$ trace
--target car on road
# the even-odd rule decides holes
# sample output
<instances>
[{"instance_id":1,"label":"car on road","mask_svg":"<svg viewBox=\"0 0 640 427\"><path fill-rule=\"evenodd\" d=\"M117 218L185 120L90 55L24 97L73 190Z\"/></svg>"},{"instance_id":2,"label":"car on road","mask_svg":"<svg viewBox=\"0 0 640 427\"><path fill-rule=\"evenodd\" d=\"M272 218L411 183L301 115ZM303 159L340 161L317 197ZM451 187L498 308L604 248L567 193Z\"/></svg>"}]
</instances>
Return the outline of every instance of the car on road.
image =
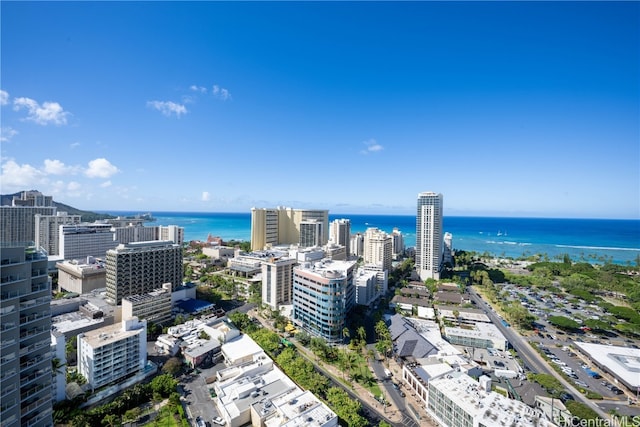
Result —
<instances>
[{"instance_id":1,"label":"car on road","mask_svg":"<svg viewBox=\"0 0 640 427\"><path fill-rule=\"evenodd\" d=\"M588 384L582 381L575 381L575 383L576 385L581 387L584 388L589 388Z\"/></svg>"},{"instance_id":2,"label":"car on road","mask_svg":"<svg viewBox=\"0 0 640 427\"><path fill-rule=\"evenodd\" d=\"M199 427L206 427L206 424L202 418L198 416L196 419L196 426Z\"/></svg>"}]
</instances>

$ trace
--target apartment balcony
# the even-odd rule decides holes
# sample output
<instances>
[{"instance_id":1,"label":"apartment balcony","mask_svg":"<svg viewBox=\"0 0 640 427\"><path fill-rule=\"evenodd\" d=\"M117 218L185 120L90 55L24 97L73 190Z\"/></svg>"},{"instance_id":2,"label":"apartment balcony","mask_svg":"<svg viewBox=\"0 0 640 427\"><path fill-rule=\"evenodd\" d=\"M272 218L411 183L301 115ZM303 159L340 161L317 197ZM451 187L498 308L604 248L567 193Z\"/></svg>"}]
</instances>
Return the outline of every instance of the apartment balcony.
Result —
<instances>
[{"instance_id":1,"label":"apartment balcony","mask_svg":"<svg viewBox=\"0 0 640 427\"><path fill-rule=\"evenodd\" d=\"M35 327L22 332L21 331L20 338L22 340L41 334L45 332L50 334L50 328L44 327L45 326L41 326L39 327ZM48 344L50 345L50 341Z\"/></svg>"},{"instance_id":2,"label":"apartment balcony","mask_svg":"<svg viewBox=\"0 0 640 427\"><path fill-rule=\"evenodd\" d=\"M42 340L44 341L39 341L25 347L22 347L19 352L20 357L23 357L25 355L42 348L43 347L48 347L52 346L50 340Z\"/></svg>"},{"instance_id":3,"label":"apartment balcony","mask_svg":"<svg viewBox=\"0 0 640 427\"><path fill-rule=\"evenodd\" d=\"M40 363L44 361L49 359L49 355L48 355L43 354L39 355L34 358L30 358L21 362L20 365L20 370L24 370Z\"/></svg>"},{"instance_id":4,"label":"apartment balcony","mask_svg":"<svg viewBox=\"0 0 640 427\"><path fill-rule=\"evenodd\" d=\"M30 388L26 390L21 393L21 401L23 401L27 399L32 396L36 396L37 394L42 392L44 390L49 391L50 394L50 383L46 384L47 385L40 383L42 384L36 384Z\"/></svg>"},{"instance_id":5,"label":"apartment balcony","mask_svg":"<svg viewBox=\"0 0 640 427\"><path fill-rule=\"evenodd\" d=\"M49 408L45 411L41 411L34 414L33 418L29 419L25 422L22 423L23 426L30 427L37 425L37 424L42 422L42 420L48 418L52 417L53 412L52 408Z\"/></svg>"},{"instance_id":6,"label":"apartment balcony","mask_svg":"<svg viewBox=\"0 0 640 427\"><path fill-rule=\"evenodd\" d=\"M23 376L20 377L20 381L21 387L27 386L35 381L40 379L44 376L46 375L51 376L51 367L41 369L29 375Z\"/></svg>"},{"instance_id":7,"label":"apartment balcony","mask_svg":"<svg viewBox=\"0 0 640 427\"><path fill-rule=\"evenodd\" d=\"M49 313L36 313L26 316L21 316L20 319L20 326L23 326L35 321L50 317Z\"/></svg>"},{"instance_id":8,"label":"apartment balcony","mask_svg":"<svg viewBox=\"0 0 640 427\"><path fill-rule=\"evenodd\" d=\"M36 409L42 406L51 402L51 398L43 397L38 399L31 403L25 405L25 404L21 405L21 414L23 417L27 415Z\"/></svg>"}]
</instances>

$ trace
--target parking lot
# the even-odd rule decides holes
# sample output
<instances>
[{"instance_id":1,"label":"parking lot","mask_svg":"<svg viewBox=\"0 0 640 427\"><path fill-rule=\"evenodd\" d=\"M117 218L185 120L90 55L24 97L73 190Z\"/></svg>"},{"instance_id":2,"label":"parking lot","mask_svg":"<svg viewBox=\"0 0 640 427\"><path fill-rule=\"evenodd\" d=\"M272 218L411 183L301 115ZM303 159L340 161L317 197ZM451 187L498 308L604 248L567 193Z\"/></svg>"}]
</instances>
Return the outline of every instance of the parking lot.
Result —
<instances>
[{"instance_id":1,"label":"parking lot","mask_svg":"<svg viewBox=\"0 0 640 427\"><path fill-rule=\"evenodd\" d=\"M196 426L196 420L200 417L207 427L215 427L216 424L212 423L213 419L220 416L212 400L206 381L207 378L214 376L218 370L225 367L224 363L220 363L208 369L198 369L181 377L179 386L185 411L192 426Z\"/></svg>"}]
</instances>

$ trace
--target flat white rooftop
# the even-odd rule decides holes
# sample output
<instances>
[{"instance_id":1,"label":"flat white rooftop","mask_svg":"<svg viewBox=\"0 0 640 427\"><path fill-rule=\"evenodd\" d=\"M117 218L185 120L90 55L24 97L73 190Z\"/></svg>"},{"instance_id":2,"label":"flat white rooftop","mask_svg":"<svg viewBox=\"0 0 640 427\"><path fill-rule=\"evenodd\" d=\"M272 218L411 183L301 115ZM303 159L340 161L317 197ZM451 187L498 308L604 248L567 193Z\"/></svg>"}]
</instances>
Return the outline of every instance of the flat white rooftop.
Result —
<instances>
[{"instance_id":1,"label":"flat white rooftop","mask_svg":"<svg viewBox=\"0 0 640 427\"><path fill-rule=\"evenodd\" d=\"M579 342L574 342L575 345L579 347L592 359L597 363L603 366L632 388L637 389L640 385L640 349L625 347Z\"/></svg>"}]
</instances>

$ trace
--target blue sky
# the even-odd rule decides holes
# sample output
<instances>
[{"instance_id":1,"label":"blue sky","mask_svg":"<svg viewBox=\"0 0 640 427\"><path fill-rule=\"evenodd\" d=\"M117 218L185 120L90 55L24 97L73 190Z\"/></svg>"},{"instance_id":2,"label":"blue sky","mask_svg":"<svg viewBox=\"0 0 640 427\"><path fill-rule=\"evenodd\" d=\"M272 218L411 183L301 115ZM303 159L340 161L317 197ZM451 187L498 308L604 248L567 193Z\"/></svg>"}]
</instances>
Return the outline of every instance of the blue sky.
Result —
<instances>
[{"instance_id":1,"label":"blue sky","mask_svg":"<svg viewBox=\"0 0 640 427\"><path fill-rule=\"evenodd\" d=\"M445 215L640 218L640 2L419 2L397 3L367 2L276 3L170 2L1 2L1 193L37 189L61 202L86 210L247 212L250 208L280 205L328 209L333 213L414 214L418 192L436 191L444 194Z\"/></svg>"}]
</instances>

